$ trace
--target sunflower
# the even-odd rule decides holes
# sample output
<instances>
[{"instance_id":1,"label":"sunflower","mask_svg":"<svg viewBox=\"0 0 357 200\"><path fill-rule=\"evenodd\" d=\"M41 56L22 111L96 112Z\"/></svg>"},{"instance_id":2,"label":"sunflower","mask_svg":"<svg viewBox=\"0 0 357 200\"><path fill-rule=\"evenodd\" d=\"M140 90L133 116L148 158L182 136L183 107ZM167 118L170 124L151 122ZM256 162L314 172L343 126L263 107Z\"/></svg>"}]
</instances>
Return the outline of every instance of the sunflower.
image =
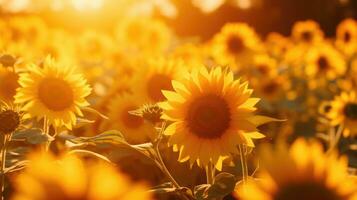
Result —
<instances>
[{"instance_id":1,"label":"sunflower","mask_svg":"<svg viewBox=\"0 0 357 200\"><path fill-rule=\"evenodd\" d=\"M196 66L198 66L203 65L201 64L205 62L205 54L202 46L198 44L190 43L185 43L175 48L173 51L170 55L173 59L181 59L185 64L186 65L192 68Z\"/></svg>"},{"instance_id":2,"label":"sunflower","mask_svg":"<svg viewBox=\"0 0 357 200\"><path fill-rule=\"evenodd\" d=\"M344 128L343 134L344 136L355 135L357 134L356 123L357 125L357 100L356 93L354 92L342 92L340 96L336 96L330 105L331 105L330 111L327 113L327 117L330 121L331 125L335 126L338 125L342 125Z\"/></svg>"},{"instance_id":3,"label":"sunflower","mask_svg":"<svg viewBox=\"0 0 357 200\"><path fill-rule=\"evenodd\" d=\"M267 76L271 76L276 75L278 71L277 66L277 61L273 58L269 56L266 54L255 55L253 62L253 69L256 73L255 74L265 77Z\"/></svg>"},{"instance_id":4,"label":"sunflower","mask_svg":"<svg viewBox=\"0 0 357 200\"><path fill-rule=\"evenodd\" d=\"M182 162L190 160L191 166L195 161L200 166L206 166L210 163L214 164L217 169L221 169L222 159L232 153L238 153L237 149L237 145L246 145L250 147L254 147L253 139L261 138L265 136L259 132L256 127L261 124L272 120L266 117L254 115L255 105L259 100L258 98L250 98L253 91L248 88L248 84L233 79L233 73L225 71L220 68L216 68L209 71L203 67L201 69L193 71L187 75L185 80L172 82L174 91L162 91L167 100L159 105L163 108L162 119L168 120L172 122L163 133L170 136L169 143L173 147L174 151L179 151L179 161Z\"/></svg>"},{"instance_id":5,"label":"sunflower","mask_svg":"<svg viewBox=\"0 0 357 200\"><path fill-rule=\"evenodd\" d=\"M150 123L146 122L143 118L129 113L129 111L133 111L138 109L146 103L145 98L140 96L126 93L127 94L118 95L113 98L108 104L108 114L109 120L103 123L103 130L116 129L122 132L124 136L129 143L136 144L140 143L147 142L154 138L155 132L154 126Z\"/></svg>"},{"instance_id":6,"label":"sunflower","mask_svg":"<svg viewBox=\"0 0 357 200\"><path fill-rule=\"evenodd\" d=\"M265 46L268 53L272 56L277 58L281 58L287 51L288 49L292 47L293 44L292 43L288 38L278 33L274 32L270 33L269 33L265 41Z\"/></svg>"},{"instance_id":7,"label":"sunflower","mask_svg":"<svg viewBox=\"0 0 357 200\"><path fill-rule=\"evenodd\" d=\"M78 43L77 53L82 61L92 63L103 62L103 61L109 54L112 47L112 39L107 35L103 33L99 33L95 31L91 31L89 30L84 32L83 32L77 41Z\"/></svg>"},{"instance_id":8,"label":"sunflower","mask_svg":"<svg viewBox=\"0 0 357 200\"><path fill-rule=\"evenodd\" d=\"M213 39L211 48L213 52L212 53L214 58L219 64L223 65L227 65L237 67L241 67L252 60L252 56L257 52L262 51L262 45L260 39L256 33L251 27L246 24L242 23L229 23L224 25L220 32L215 35Z\"/></svg>"},{"instance_id":9,"label":"sunflower","mask_svg":"<svg viewBox=\"0 0 357 200\"><path fill-rule=\"evenodd\" d=\"M319 24L314 21L310 20L305 20L307 21L299 21L295 23L292 29L292 38L293 38L295 42L299 43L308 44L316 43L322 41L324 37L324 35L320 28Z\"/></svg>"},{"instance_id":10,"label":"sunflower","mask_svg":"<svg viewBox=\"0 0 357 200\"><path fill-rule=\"evenodd\" d=\"M147 61L142 64L142 68L134 76L132 82L133 88L133 92L141 94L147 99L151 102L156 102L163 101L165 98L161 91L164 90L172 90L171 81L178 78L180 74L180 70L181 72L185 66L180 59L168 59L163 57L156 59L151 59Z\"/></svg>"},{"instance_id":11,"label":"sunflower","mask_svg":"<svg viewBox=\"0 0 357 200\"><path fill-rule=\"evenodd\" d=\"M19 86L18 81L19 77L18 74L13 71L6 68L0 67L0 100L7 102L13 102L15 94L16 94L16 90Z\"/></svg>"},{"instance_id":12,"label":"sunflower","mask_svg":"<svg viewBox=\"0 0 357 200\"><path fill-rule=\"evenodd\" d=\"M9 106L11 105L5 104L1 105L0 103L0 134L3 135L7 135L12 133L19 129L22 124L23 120L27 117L24 113L20 111L19 107Z\"/></svg>"},{"instance_id":13,"label":"sunflower","mask_svg":"<svg viewBox=\"0 0 357 200\"><path fill-rule=\"evenodd\" d=\"M345 55L350 56L356 53L357 49L357 22L353 19L344 19L338 26L336 32L336 45Z\"/></svg>"},{"instance_id":14,"label":"sunflower","mask_svg":"<svg viewBox=\"0 0 357 200\"><path fill-rule=\"evenodd\" d=\"M323 200L355 200L357 197L356 188L357 186L347 174L347 166L348 162L345 157L338 157L336 153L325 155L321 145L316 142L307 142L303 139L298 139L292 145L289 150L285 145L280 145L274 150L270 147L262 148L261 155L262 171L260 177L260 181L251 181L244 187L239 187L236 193L242 200Z\"/></svg>"},{"instance_id":15,"label":"sunflower","mask_svg":"<svg viewBox=\"0 0 357 200\"><path fill-rule=\"evenodd\" d=\"M251 81L252 87L256 92L257 96L261 97L262 99L272 101L282 99L286 93L290 88L290 82L286 76L280 75L273 75L269 76L265 76L264 79L258 78L253 78Z\"/></svg>"},{"instance_id":16,"label":"sunflower","mask_svg":"<svg viewBox=\"0 0 357 200\"><path fill-rule=\"evenodd\" d=\"M114 199L123 200L139 199L146 200L153 199L147 191L146 185L139 183L134 183L125 175L107 163L97 162L86 163L80 159L71 155L63 156L57 160L52 155L35 153L30 156L30 163L26 170L17 176L14 182L15 194L11 200L42 200L47 199L64 200L62 199L71 200L77 199L86 200L110 200Z\"/></svg>"},{"instance_id":17,"label":"sunflower","mask_svg":"<svg viewBox=\"0 0 357 200\"><path fill-rule=\"evenodd\" d=\"M31 115L31 117L37 117L37 119L47 118L50 125L57 127L65 126L70 130L76 123L76 114L82 116L81 108L90 105L85 99L90 93L91 89L82 75L74 73L74 68L59 65L50 57L46 57L41 67L33 64L29 66L29 72L20 74L19 83L20 85L15 96L15 103L24 104L23 109Z\"/></svg>"},{"instance_id":18,"label":"sunflower","mask_svg":"<svg viewBox=\"0 0 357 200\"><path fill-rule=\"evenodd\" d=\"M168 49L170 43L171 37L171 31L167 25L162 21L158 19L146 17L136 18L131 18L121 21L116 28L115 35L118 42L125 46L130 50L134 52L141 52L145 54L154 55L159 55L163 52Z\"/></svg>"},{"instance_id":19,"label":"sunflower","mask_svg":"<svg viewBox=\"0 0 357 200\"><path fill-rule=\"evenodd\" d=\"M320 78L331 80L335 79L339 76L344 75L346 68L346 63L342 55L336 50L331 46L327 44L320 44L316 45L308 50L306 56L305 55L306 63L305 72L309 77Z\"/></svg>"}]
</instances>

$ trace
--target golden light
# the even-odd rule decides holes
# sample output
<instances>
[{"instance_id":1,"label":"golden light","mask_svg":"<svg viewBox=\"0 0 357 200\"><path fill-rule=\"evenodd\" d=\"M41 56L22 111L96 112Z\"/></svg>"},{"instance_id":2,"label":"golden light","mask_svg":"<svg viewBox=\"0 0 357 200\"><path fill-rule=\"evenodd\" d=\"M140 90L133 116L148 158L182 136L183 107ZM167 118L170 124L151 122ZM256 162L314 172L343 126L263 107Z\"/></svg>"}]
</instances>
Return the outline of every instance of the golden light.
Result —
<instances>
[{"instance_id":1,"label":"golden light","mask_svg":"<svg viewBox=\"0 0 357 200\"><path fill-rule=\"evenodd\" d=\"M71 0L71 3L74 8L79 11L95 10L99 10L103 5L103 0Z\"/></svg>"},{"instance_id":2,"label":"golden light","mask_svg":"<svg viewBox=\"0 0 357 200\"><path fill-rule=\"evenodd\" d=\"M252 0L236 0L236 3L239 8L244 9L248 9L252 7Z\"/></svg>"}]
</instances>

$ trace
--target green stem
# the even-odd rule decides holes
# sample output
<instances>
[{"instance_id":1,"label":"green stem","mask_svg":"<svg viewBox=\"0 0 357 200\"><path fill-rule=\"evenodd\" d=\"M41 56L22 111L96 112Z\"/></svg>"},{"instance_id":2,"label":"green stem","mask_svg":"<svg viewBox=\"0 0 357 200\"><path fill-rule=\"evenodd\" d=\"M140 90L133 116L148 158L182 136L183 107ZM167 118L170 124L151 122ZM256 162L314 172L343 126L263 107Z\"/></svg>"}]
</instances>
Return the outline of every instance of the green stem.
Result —
<instances>
[{"instance_id":1,"label":"green stem","mask_svg":"<svg viewBox=\"0 0 357 200\"><path fill-rule=\"evenodd\" d=\"M242 147L243 149L242 145L238 145L240 157L241 162L242 174L243 185L247 184L246 183L247 177L246 167L245 160L245 157L244 159L245 155L243 155L243 151Z\"/></svg>"},{"instance_id":2,"label":"green stem","mask_svg":"<svg viewBox=\"0 0 357 200\"><path fill-rule=\"evenodd\" d=\"M161 129L159 133L158 138L157 140L154 148L158 158L158 160L161 166L161 168L163 172L170 180L174 185L176 188L180 188L180 186L176 180L173 177L167 168L164 162L163 161L159 148L160 143L162 139L162 135L164 130L166 126L166 122L163 122Z\"/></svg>"},{"instance_id":3,"label":"green stem","mask_svg":"<svg viewBox=\"0 0 357 200\"><path fill-rule=\"evenodd\" d=\"M341 137L344 129L344 125L342 123L338 128L336 133L333 136L333 141L329 143L331 144L329 148L326 153L328 154L332 152L338 144Z\"/></svg>"},{"instance_id":4,"label":"green stem","mask_svg":"<svg viewBox=\"0 0 357 200\"><path fill-rule=\"evenodd\" d=\"M247 158L248 154L248 147L245 145L243 145L244 159L244 165L246 176L245 175L246 181L247 182L248 180L249 173L248 164Z\"/></svg>"},{"instance_id":5,"label":"green stem","mask_svg":"<svg viewBox=\"0 0 357 200\"><path fill-rule=\"evenodd\" d=\"M1 162L2 162L1 167L1 199L4 200L5 181L5 176L6 160L6 153L8 142L11 137L12 134L8 134L10 135L4 135L3 148L2 147Z\"/></svg>"},{"instance_id":6,"label":"green stem","mask_svg":"<svg viewBox=\"0 0 357 200\"><path fill-rule=\"evenodd\" d=\"M49 122L46 116L44 117L43 128L44 133L47 137L49 134ZM49 146L50 148L51 141L46 141L45 146L45 152L48 152L49 150Z\"/></svg>"},{"instance_id":7,"label":"green stem","mask_svg":"<svg viewBox=\"0 0 357 200\"><path fill-rule=\"evenodd\" d=\"M207 184L211 184L211 186L214 182L214 179L213 166L211 162L209 162L209 163L206 167L206 172Z\"/></svg>"},{"instance_id":8,"label":"green stem","mask_svg":"<svg viewBox=\"0 0 357 200\"><path fill-rule=\"evenodd\" d=\"M155 151L156 154L158 159L158 163L160 166L160 168L162 171L172 183L176 189L182 188L181 187L175 179L171 174L167 168L162 158L159 147L161 140L162 142L163 134L164 129L165 131L166 126L166 122L163 122L162 126L159 133L157 140L154 147ZM181 193L179 193L182 198L186 200L189 200L189 198L184 194L180 192Z\"/></svg>"}]
</instances>

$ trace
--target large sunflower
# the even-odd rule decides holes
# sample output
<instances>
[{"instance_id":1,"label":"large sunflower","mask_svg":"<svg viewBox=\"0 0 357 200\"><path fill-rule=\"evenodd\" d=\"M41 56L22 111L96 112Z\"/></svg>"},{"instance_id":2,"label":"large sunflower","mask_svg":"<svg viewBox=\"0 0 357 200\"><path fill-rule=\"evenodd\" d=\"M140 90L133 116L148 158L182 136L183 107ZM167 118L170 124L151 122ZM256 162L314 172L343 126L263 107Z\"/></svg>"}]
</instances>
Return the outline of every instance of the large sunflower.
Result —
<instances>
[{"instance_id":1,"label":"large sunflower","mask_svg":"<svg viewBox=\"0 0 357 200\"><path fill-rule=\"evenodd\" d=\"M323 32L322 32L318 23L314 21L310 20L305 20L307 21L299 21L295 23L292 29L292 37L297 43L310 44L319 42L323 40L324 36Z\"/></svg>"},{"instance_id":2,"label":"large sunflower","mask_svg":"<svg viewBox=\"0 0 357 200\"><path fill-rule=\"evenodd\" d=\"M20 85L15 96L15 103L24 104L23 109L29 113L33 117L37 117L37 119L46 118L50 125L57 127L65 126L70 129L76 124L76 114L82 116L81 108L89 105L85 98L90 94L91 89L82 75L75 73L73 68L58 65L52 58L48 57L43 62L43 67L32 65L28 67L29 72L20 74L19 83Z\"/></svg>"},{"instance_id":3,"label":"large sunflower","mask_svg":"<svg viewBox=\"0 0 357 200\"><path fill-rule=\"evenodd\" d=\"M207 166L210 162L215 164L216 168L220 169L223 157L228 156L232 153L238 153L237 149L237 145L246 145L254 148L253 139L257 139L265 136L257 131L257 126L270 120L270 118L259 116L254 116L253 111L256 111L255 104L260 100L257 98L250 98L253 91L248 88L248 83L242 83L238 80L234 80L232 72L227 72L219 68L208 71L203 67L198 70L193 70L183 81L173 81L173 85L174 91L162 91L167 101L160 104L164 110L162 118L173 122L167 128L164 133L171 136L168 143L173 146L175 151L179 149L179 161L183 162L189 160L192 165L196 161L199 166Z\"/></svg>"},{"instance_id":4,"label":"large sunflower","mask_svg":"<svg viewBox=\"0 0 357 200\"><path fill-rule=\"evenodd\" d=\"M356 94L355 92L351 92L349 93L343 92L340 96L336 96L330 105L331 105L330 111L326 114L327 118L331 120L331 125L336 126L336 125L340 125L344 126L343 136L356 135L357 133L357 99Z\"/></svg>"},{"instance_id":5,"label":"large sunflower","mask_svg":"<svg viewBox=\"0 0 357 200\"><path fill-rule=\"evenodd\" d=\"M357 22L353 19L344 19L338 26L336 32L336 46L344 53L348 56L350 56L357 52Z\"/></svg>"},{"instance_id":6,"label":"large sunflower","mask_svg":"<svg viewBox=\"0 0 357 200\"><path fill-rule=\"evenodd\" d=\"M63 200L111 200L115 199L122 200L130 200L134 199L147 200L152 199L151 194L147 192L147 186L141 183L134 183L127 178L123 173L119 172L112 166L107 163L101 163L91 162L87 163L76 157L72 156L64 156L59 159L55 158L51 155L37 153L30 156L30 162L25 171L17 176L14 182L14 187L16 192L11 199L14 200L42 200L46 199Z\"/></svg>"},{"instance_id":7,"label":"large sunflower","mask_svg":"<svg viewBox=\"0 0 357 200\"><path fill-rule=\"evenodd\" d=\"M237 195L243 200L333 200L355 200L357 197L356 188L357 186L347 174L347 159L343 158L338 158L337 154L324 155L321 144L315 142L309 143L302 139L299 139L293 143L290 149L283 145L278 146L276 150L269 148L263 148L261 152L262 173L259 180L250 182L246 185L238 188Z\"/></svg>"}]
</instances>

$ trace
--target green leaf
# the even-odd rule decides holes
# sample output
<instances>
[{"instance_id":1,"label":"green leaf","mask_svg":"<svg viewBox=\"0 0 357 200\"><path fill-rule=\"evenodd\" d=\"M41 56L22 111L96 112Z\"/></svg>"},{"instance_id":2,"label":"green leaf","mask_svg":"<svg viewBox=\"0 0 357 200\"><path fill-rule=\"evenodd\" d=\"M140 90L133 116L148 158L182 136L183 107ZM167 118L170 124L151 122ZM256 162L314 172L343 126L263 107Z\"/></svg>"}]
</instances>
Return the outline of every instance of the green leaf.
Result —
<instances>
[{"instance_id":1,"label":"green leaf","mask_svg":"<svg viewBox=\"0 0 357 200\"><path fill-rule=\"evenodd\" d=\"M75 154L83 156L87 156L94 157L98 159L104 160L105 161L111 163L111 161L106 157L102 155L95 152L90 151L86 150L82 150L78 149L76 150L72 150L67 153L67 154L72 155L70 154Z\"/></svg>"},{"instance_id":2,"label":"green leaf","mask_svg":"<svg viewBox=\"0 0 357 200\"><path fill-rule=\"evenodd\" d=\"M124 137L121 133L121 132L114 130L109 130L111 131L107 131L95 136L89 137L78 137L70 139L68 138L69 141L76 144L89 145L94 145L106 143L107 144L126 145L128 145Z\"/></svg>"},{"instance_id":3,"label":"green leaf","mask_svg":"<svg viewBox=\"0 0 357 200\"><path fill-rule=\"evenodd\" d=\"M229 173L223 172L219 174L215 177L215 179L214 183L208 190L208 199L215 199L222 198L227 195L231 193L234 189L236 184L236 181L235 176Z\"/></svg>"},{"instance_id":4,"label":"green leaf","mask_svg":"<svg viewBox=\"0 0 357 200\"><path fill-rule=\"evenodd\" d=\"M27 160L21 160L23 161L19 161L17 162L13 165L5 169L4 172L5 174L14 172L24 169L29 163L29 161Z\"/></svg>"},{"instance_id":5,"label":"green leaf","mask_svg":"<svg viewBox=\"0 0 357 200\"><path fill-rule=\"evenodd\" d=\"M207 199L208 195L208 189L212 186L209 184L200 184L202 185L198 185L194 187L194 197L198 200L202 200Z\"/></svg>"},{"instance_id":6,"label":"green leaf","mask_svg":"<svg viewBox=\"0 0 357 200\"><path fill-rule=\"evenodd\" d=\"M194 195L197 200L210 200L221 199L231 193L234 189L236 184L236 180L234 176L235 175L229 174L231 173L222 172L215 177L215 181L212 185L208 184L197 185L194 189Z\"/></svg>"},{"instance_id":7,"label":"green leaf","mask_svg":"<svg viewBox=\"0 0 357 200\"><path fill-rule=\"evenodd\" d=\"M152 189L164 188L168 188L171 187L172 189L173 185L172 182L166 182L164 183L163 183L159 185L152 187Z\"/></svg>"},{"instance_id":8,"label":"green leaf","mask_svg":"<svg viewBox=\"0 0 357 200\"><path fill-rule=\"evenodd\" d=\"M30 144L40 144L44 143L48 141L53 141L54 139L54 138L48 135L44 134L42 130L37 128L31 128L33 129L28 129L15 132L12 137L11 140L17 140L24 141Z\"/></svg>"},{"instance_id":9,"label":"green leaf","mask_svg":"<svg viewBox=\"0 0 357 200\"><path fill-rule=\"evenodd\" d=\"M149 192L157 194L173 193L177 191L177 189L175 188L170 187L168 188L158 188L149 190Z\"/></svg>"},{"instance_id":10,"label":"green leaf","mask_svg":"<svg viewBox=\"0 0 357 200\"><path fill-rule=\"evenodd\" d=\"M95 122L95 120L91 120L83 118L77 118L77 122L75 126L75 128L79 128L86 125L91 124Z\"/></svg>"},{"instance_id":11,"label":"green leaf","mask_svg":"<svg viewBox=\"0 0 357 200\"><path fill-rule=\"evenodd\" d=\"M95 109L90 107L86 107L82 108L83 111L87 111L87 112L95 114L99 116L104 119L108 120L109 118Z\"/></svg>"}]
</instances>

